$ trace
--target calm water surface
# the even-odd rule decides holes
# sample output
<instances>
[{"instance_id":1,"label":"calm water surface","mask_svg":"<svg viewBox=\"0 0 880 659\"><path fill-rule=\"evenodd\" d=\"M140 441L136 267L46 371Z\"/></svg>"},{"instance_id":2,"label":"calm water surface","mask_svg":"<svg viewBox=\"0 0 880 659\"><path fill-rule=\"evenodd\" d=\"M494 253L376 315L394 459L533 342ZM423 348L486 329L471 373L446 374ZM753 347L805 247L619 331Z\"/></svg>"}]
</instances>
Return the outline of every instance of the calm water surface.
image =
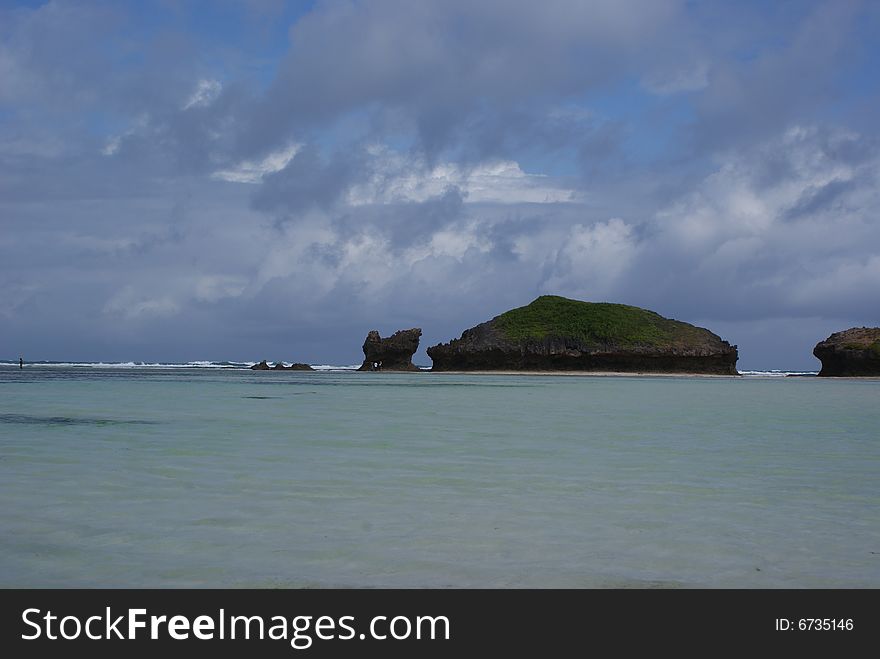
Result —
<instances>
[{"instance_id":1,"label":"calm water surface","mask_svg":"<svg viewBox=\"0 0 880 659\"><path fill-rule=\"evenodd\" d=\"M880 382L807 378L639 378L272 372L196 369L46 368L0 370L0 586L430 587L880 587Z\"/></svg>"}]
</instances>

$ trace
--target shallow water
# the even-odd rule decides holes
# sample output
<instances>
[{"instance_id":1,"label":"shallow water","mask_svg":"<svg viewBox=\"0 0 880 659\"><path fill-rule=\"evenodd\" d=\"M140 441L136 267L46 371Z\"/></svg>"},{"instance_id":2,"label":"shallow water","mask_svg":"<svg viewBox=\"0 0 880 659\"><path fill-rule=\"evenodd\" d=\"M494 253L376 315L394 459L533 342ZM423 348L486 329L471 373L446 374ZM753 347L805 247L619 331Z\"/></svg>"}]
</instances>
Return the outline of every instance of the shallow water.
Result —
<instances>
[{"instance_id":1,"label":"shallow water","mask_svg":"<svg viewBox=\"0 0 880 659\"><path fill-rule=\"evenodd\" d=\"M146 368L55 368L0 369L0 586L479 587L880 587L880 382L812 378L662 378L276 372Z\"/></svg>"}]
</instances>

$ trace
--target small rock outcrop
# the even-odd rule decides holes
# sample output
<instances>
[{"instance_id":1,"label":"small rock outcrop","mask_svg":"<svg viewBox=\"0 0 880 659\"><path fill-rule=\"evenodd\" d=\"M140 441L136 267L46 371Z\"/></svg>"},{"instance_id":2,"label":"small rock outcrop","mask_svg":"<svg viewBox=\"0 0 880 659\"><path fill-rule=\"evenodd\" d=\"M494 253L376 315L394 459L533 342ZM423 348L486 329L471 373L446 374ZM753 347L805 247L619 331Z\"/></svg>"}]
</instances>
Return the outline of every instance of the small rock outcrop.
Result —
<instances>
[{"instance_id":1,"label":"small rock outcrop","mask_svg":"<svg viewBox=\"0 0 880 659\"><path fill-rule=\"evenodd\" d=\"M381 338L378 331L374 330L369 332L363 345L363 350L365 357L364 362L358 370L363 371L419 371L418 367L413 364L412 356L418 348L422 331L419 327L410 329L398 331L386 338Z\"/></svg>"},{"instance_id":2,"label":"small rock outcrop","mask_svg":"<svg viewBox=\"0 0 880 659\"><path fill-rule=\"evenodd\" d=\"M289 366L284 366L283 362L279 361L274 364L274 366L269 366L266 360L264 360L259 363L255 364L249 368L252 370L276 370L280 371L285 370L311 371L315 370L308 364L302 363L293 363Z\"/></svg>"},{"instance_id":3,"label":"small rock outcrop","mask_svg":"<svg viewBox=\"0 0 880 659\"><path fill-rule=\"evenodd\" d=\"M818 375L823 376L854 377L880 377L880 328L850 328L833 334L815 346L813 353L822 363L822 368Z\"/></svg>"},{"instance_id":4,"label":"small rock outcrop","mask_svg":"<svg viewBox=\"0 0 880 659\"><path fill-rule=\"evenodd\" d=\"M665 318L652 311L621 304L584 302L550 295L539 297L527 306L514 309L465 331L460 338L428 348L427 353L432 358L434 371L504 370L523 371L595 371L737 375L738 349L706 329L682 322Z\"/></svg>"}]
</instances>

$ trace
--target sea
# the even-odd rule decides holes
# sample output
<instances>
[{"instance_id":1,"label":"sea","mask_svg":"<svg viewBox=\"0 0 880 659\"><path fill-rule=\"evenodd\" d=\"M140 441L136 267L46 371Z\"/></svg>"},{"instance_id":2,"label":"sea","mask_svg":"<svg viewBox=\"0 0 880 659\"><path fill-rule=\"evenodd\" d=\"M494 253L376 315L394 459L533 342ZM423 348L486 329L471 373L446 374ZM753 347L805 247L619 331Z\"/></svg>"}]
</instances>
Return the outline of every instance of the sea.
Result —
<instances>
[{"instance_id":1,"label":"sea","mask_svg":"<svg viewBox=\"0 0 880 659\"><path fill-rule=\"evenodd\" d=\"M0 587L519 588L880 588L880 379L822 379L809 372L749 371L742 377L619 377L354 372L354 367L318 366L316 371L259 372L249 370L250 362L129 363L0 363Z\"/></svg>"}]
</instances>

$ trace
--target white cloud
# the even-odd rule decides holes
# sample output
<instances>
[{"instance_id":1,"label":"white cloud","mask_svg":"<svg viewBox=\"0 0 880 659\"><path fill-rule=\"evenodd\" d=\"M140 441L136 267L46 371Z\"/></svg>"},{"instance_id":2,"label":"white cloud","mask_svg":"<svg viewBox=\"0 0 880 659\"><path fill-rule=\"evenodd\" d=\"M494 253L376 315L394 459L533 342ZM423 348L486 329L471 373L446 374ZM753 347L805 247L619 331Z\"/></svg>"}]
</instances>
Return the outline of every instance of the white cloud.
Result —
<instances>
[{"instance_id":1,"label":"white cloud","mask_svg":"<svg viewBox=\"0 0 880 659\"><path fill-rule=\"evenodd\" d=\"M239 183L259 183L265 175L277 172L283 169L296 154L301 147L301 144L293 144L272 152L264 158L258 161L245 160L231 168L214 172L211 177L216 179Z\"/></svg>"},{"instance_id":2,"label":"white cloud","mask_svg":"<svg viewBox=\"0 0 880 659\"><path fill-rule=\"evenodd\" d=\"M147 130L150 125L150 116L146 113L141 113L133 121L129 129L119 134L110 136L101 150L102 155L110 157L118 153L123 141L127 138Z\"/></svg>"},{"instance_id":3,"label":"white cloud","mask_svg":"<svg viewBox=\"0 0 880 659\"><path fill-rule=\"evenodd\" d=\"M577 195L573 190L555 186L549 177L538 174L526 174L517 163L512 161L498 161L480 166L468 175L464 187L469 201L476 202L514 203L553 203L574 201Z\"/></svg>"},{"instance_id":4,"label":"white cloud","mask_svg":"<svg viewBox=\"0 0 880 659\"><path fill-rule=\"evenodd\" d=\"M441 196L448 188L458 188L468 203L553 203L574 201L577 196L574 190L564 187L550 177L524 172L517 162L501 160L482 163L475 167L469 168L453 163L443 163L429 168L424 162L416 161L381 147L376 147L370 152L374 157L375 174L367 182L353 186L348 195L348 202L352 205L380 204L406 202L422 202Z\"/></svg>"},{"instance_id":5,"label":"white cloud","mask_svg":"<svg viewBox=\"0 0 880 659\"><path fill-rule=\"evenodd\" d=\"M717 171L710 175L692 192L657 215L658 222L673 242L686 248L711 254L727 242L749 237L761 237L767 240L777 240L780 232L794 238L805 227L792 225L791 212L832 184L845 184L852 181L857 173L857 165L837 157L836 152L858 144L858 137L848 132L821 133L815 128L794 127L779 138L756 149L729 153L723 159ZM850 207L850 211L837 214L822 206L811 211L807 207L797 213L799 222L809 222L818 214L826 231L830 223L842 225L860 221L864 208ZM875 178L878 162L858 165L866 174L871 169Z\"/></svg>"},{"instance_id":6,"label":"white cloud","mask_svg":"<svg viewBox=\"0 0 880 659\"><path fill-rule=\"evenodd\" d=\"M742 304L764 305L789 312L818 315L863 300L867 315L876 315L880 285L879 226L874 219L880 203L880 159L862 147L862 137L851 132L798 126L760 146L726 154L715 173L705 178L692 192L656 215L657 232L652 242L653 249L668 262L677 263L679 285L709 291L713 282L720 289L740 292ZM691 281L685 277L688 262L691 266Z\"/></svg>"},{"instance_id":7,"label":"white cloud","mask_svg":"<svg viewBox=\"0 0 880 659\"><path fill-rule=\"evenodd\" d=\"M609 294L618 278L630 267L638 252L638 245L632 227L619 217L589 226L575 224L564 238L556 254L553 274L543 283L543 289L550 294L556 292L584 299L595 300Z\"/></svg>"},{"instance_id":8,"label":"white cloud","mask_svg":"<svg viewBox=\"0 0 880 659\"><path fill-rule=\"evenodd\" d=\"M102 154L106 156L110 156L115 155L118 151L122 140L122 136L114 136L110 138L102 149Z\"/></svg>"},{"instance_id":9,"label":"white cloud","mask_svg":"<svg viewBox=\"0 0 880 659\"><path fill-rule=\"evenodd\" d=\"M408 267L419 261L431 257L450 257L460 261L468 251L474 249L480 252L486 252L491 249L492 243L479 233L480 223L474 220L460 223L435 232L426 243L413 246L404 252L403 261Z\"/></svg>"},{"instance_id":10,"label":"white cloud","mask_svg":"<svg viewBox=\"0 0 880 659\"><path fill-rule=\"evenodd\" d=\"M194 107L204 107L209 105L214 102L219 95L222 89L222 85L219 81L210 79L203 79L198 82L196 88L183 106L182 110L187 110Z\"/></svg>"}]
</instances>

